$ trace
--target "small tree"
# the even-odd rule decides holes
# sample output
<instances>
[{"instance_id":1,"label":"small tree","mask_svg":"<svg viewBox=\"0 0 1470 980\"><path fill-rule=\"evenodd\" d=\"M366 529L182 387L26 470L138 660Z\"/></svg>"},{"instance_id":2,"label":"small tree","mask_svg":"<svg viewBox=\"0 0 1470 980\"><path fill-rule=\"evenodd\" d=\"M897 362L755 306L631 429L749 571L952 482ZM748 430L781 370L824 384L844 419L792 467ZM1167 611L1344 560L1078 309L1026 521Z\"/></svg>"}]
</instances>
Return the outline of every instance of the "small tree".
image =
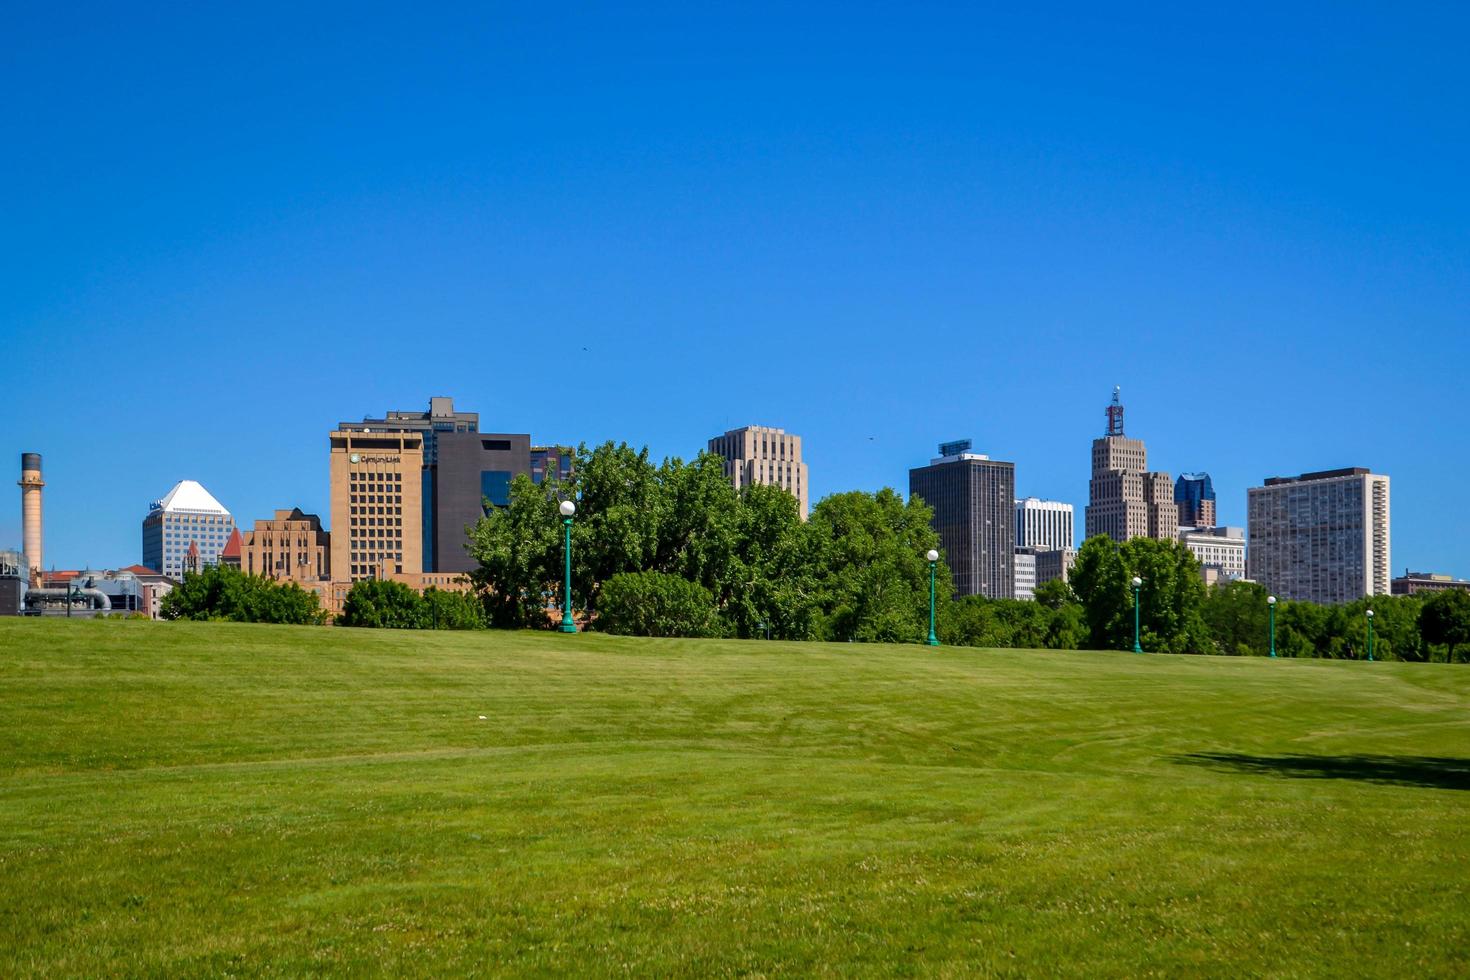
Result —
<instances>
[{"instance_id":1,"label":"small tree","mask_svg":"<svg viewBox=\"0 0 1470 980\"><path fill-rule=\"evenodd\" d=\"M360 580L351 587L344 602L343 611L336 619L337 625L353 627L415 629L423 626L424 600L415 590L399 582L382 580Z\"/></svg>"},{"instance_id":2,"label":"small tree","mask_svg":"<svg viewBox=\"0 0 1470 980\"><path fill-rule=\"evenodd\" d=\"M1419 616L1419 629L1425 645L1442 645L1446 647L1446 663L1455 663L1456 647L1470 644L1470 592L1453 589L1435 593L1425 601Z\"/></svg>"},{"instance_id":3,"label":"small tree","mask_svg":"<svg viewBox=\"0 0 1470 980\"><path fill-rule=\"evenodd\" d=\"M430 587L424 593L422 599L421 626L425 628L456 630L483 629L487 624L483 605L478 597L472 593Z\"/></svg>"},{"instance_id":4,"label":"small tree","mask_svg":"<svg viewBox=\"0 0 1470 980\"><path fill-rule=\"evenodd\" d=\"M595 623L597 629L617 634L658 637L717 637L723 633L712 594L702 586L677 575L654 572L618 573L603 583Z\"/></svg>"}]
</instances>

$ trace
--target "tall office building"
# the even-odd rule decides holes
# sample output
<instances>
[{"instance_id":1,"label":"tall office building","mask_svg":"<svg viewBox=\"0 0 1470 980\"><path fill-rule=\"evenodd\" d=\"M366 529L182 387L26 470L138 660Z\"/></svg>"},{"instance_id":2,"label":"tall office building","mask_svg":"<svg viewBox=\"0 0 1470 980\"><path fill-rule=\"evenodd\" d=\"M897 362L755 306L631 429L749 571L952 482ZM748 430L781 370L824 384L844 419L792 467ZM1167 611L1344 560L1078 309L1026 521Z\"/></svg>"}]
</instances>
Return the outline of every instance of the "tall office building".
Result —
<instances>
[{"instance_id":1,"label":"tall office building","mask_svg":"<svg viewBox=\"0 0 1470 980\"><path fill-rule=\"evenodd\" d=\"M1296 477L1266 479L1263 486L1248 489L1248 576L1280 598L1325 603L1343 603L1367 596L1390 594L1390 479L1361 467L1307 473Z\"/></svg>"},{"instance_id":2,"label":"tall office building","mask_svg":"<svg viewBox=\"0 0 1470 980\"><path fill-rule=\"evenodd\" d=\"M808 517L808 467L802 460L802 437L786 433L784 429L761 426L747 426L729 431L708 441L708 451L725 459L725 472L736 489L753 484L780 486L797 498L802 519Z\"/></svg>"},{"instance_id":3,"label":"tall office building","mask_svg":"<svg viewBox=\"0 0 1470 980\"><path fill-rule=\"evenodd\" d=\"M428 411L388 411L383 418L365 418L359 422L340 422L337 432L376 433L384 434L409 432L419 434L423 465L404 492L414 494L419 500L418 550L420 566L414 571L427 571L436 569L436 539L434 502L440 435L478 432L479 413L455 412L452 397L431 397ZM341 576L341 565L336 575ZM336 509L334 504L334 530Z\"/></svg>"},{"instance_id":4,"label":"tall office building","mask_svg":"<svg viewBox=\"0 0 1470 980\"><path fill-rule=\"evenodd\" d=\"M415 575L423 572L422 474L424 434L420 431L358 431L340 429L330 434L331 573L334 579L347 582L398 575Z\"/></svg>"},{"instance_id":5,"label":"tall office building","mask_svg":"<svg viewBox=\"0 0 1470 980\"><path fill-rule=\"evenodd\" d=\"M1179 522L1181 527L1210 528L1217 526L1216 496L1209 473L1184 473L1176 481L1174 487L1174 499L1179 511Z\"/></svg>"},{"instance_id":6,"label":"tall office building","mask_svg":"<svg viewBox=\"0 0 1470 980\"><path fill-rule=\"evenodd\" d=\"M171 578L181 578L185 569L196 561L199 568L215 564L235 528L233 517L203 486L193 480L184 480L174 485L165 496L152 503L142 525L142 565ZM191 556L191 544L195 550Z\"/></svg>"},{"instance_id":7,"label":"tall office building","mask_svg":"<svg viewBox=\"0 0 1470 980\"><path fill-rule=\"evenodd\" d=\"M927 466L909 470L909 494L919 497L933 509L932 527L938 532L958 595L981 595L992 598L1014 598L1015 528L1014 463L991 460L988 456L972 453L969 439L941 444L940 455Z\"/></svg>"},{"instance_id":8,"label":"tall office building","mask_svg":"<svg viewBox=\"0 0 1470 980\"><path fill-rule=\"evenodd\" d=\"M1017 548L1030 548L1039 551L1069 549L1075 546L1074 533L1074 507L1068 503L1029 497L1015 501L1016 543Z\"/></svg>"},{"instance_id":9,"label":"tall office building","mask_svg":"<svg viewBox=\"0 0 1470 980\"><path fill-rule=\"evenodd\" d=\"M440 573L470 572L476 566L466 550L468 530L492 507L509 506L509 485L516 475L526 475L539 484L547 473L565 478L570 473L571 451L560 447L532 447L529 434L479 432L479 413L455 412L452 397L433 397L427 411L389 411L382 417L340 423L336 433L380 434L413 433L422 437L422 467L402 493L418 497L418 571Z\"/></svg>"},{"instance_id":10,"label":"tall office building","mask_svg":"<svg viewBox=\"0 0 1470 980\"><path fill-rule=\"evenodd\" d=\"M1086 511L1086 533L1088 537L1104 533L1120 543L1139 536L1170 540L1177 538L1180 514L1174 500L1172 481L1167 473L1147 471L1147 448L1142 440L1127 438L1124 433L1124 412L1119 389L1115 387L1112 402L1106 411L1108 422L1106 434L1092 443L1092 474Z\"/></svg>"},{"instance_id":11,"label":"tall office building","mask_svg":"<svg viewBox=\"0 0 1470 980\"><path fill-rule=\"evenodd\" d=\"M432 570L442 572L470 572L477 565L467 550L468 532L492 507L509 507L510 485L516 475L532 476L530 436L526 434L456 432L439 434L436 464L430 482L430 495L425 502L426 519L432 524Z\"/></svg>"}]
</instances>

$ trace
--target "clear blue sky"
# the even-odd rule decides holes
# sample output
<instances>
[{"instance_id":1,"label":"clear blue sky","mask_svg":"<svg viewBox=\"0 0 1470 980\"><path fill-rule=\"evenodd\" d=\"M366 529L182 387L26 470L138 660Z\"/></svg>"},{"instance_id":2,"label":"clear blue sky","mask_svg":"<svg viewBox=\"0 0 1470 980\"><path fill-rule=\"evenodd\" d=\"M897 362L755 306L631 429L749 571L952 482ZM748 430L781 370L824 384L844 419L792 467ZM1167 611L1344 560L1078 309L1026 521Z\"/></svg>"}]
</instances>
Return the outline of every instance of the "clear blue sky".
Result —
<instances>
[{"instance_id":1,"label":"clear blue sky","mask_svg":"<svg viewBox=\"0 0 1470 980\"><path fill-rule=\"evenodd\" d=\"M244 524L289 505L328 514L326 435L334 422L451 395L490 429L530 432L541 441L620 439L687 457L728 426L773 423L803 435L815 493L907 485L907 470L957 436L1017 466L1018 492L1085 504L1090 450L1113 384L1123 385L1130 434L1146 438L1155 469L1212 472L1224 521L1243 524L1246 488L1271 475L1362 464L1393 477L1393 564L1470 575L1470 438L1466 434L1470 357L1470 6L1463 4L1161 4L1113 14L1093 4L777 5L214 5L10 3L0 21L0 330L5 398L0 461L8 485L23 450L46 456L48 566L137 562L146 505L183 477L201 480ZM0 548L19 545L18 489L0 511Z\"/></svg>"}]
</instances>

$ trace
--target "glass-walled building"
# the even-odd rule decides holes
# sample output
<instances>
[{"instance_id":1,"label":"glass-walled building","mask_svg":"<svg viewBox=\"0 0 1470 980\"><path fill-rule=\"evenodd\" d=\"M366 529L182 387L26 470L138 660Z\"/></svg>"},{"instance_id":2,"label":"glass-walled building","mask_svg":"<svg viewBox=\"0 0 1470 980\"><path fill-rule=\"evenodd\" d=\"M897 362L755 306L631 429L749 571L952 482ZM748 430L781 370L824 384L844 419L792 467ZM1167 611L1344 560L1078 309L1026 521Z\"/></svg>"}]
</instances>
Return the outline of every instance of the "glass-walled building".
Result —
<instances>
[{"instance_id":1,"label":"glass-walled building","mask_svg":"<svg viewBox=\"0 0 1470 980\"><path fill-rule=\"evenodd\" d=\"M191 542L197 544L200 566L215 565L235 527L234 517L200 484L190 479L178 483L163 497L152 503L142 525L142 565L171 578L181 578Z\"/></svg>"},{"instance_id":2,"label":"glass-walled building","mask_svg":"<svg viewBox=\"0 0 1470 980\"><path fill-rule=\"evenodd\" d=\"M1179 523L1181 527L1210 528L1217 526L1216 496L1209 473L1184 473L1175 481L1174 498L1179 510Z\"/></svg>"}]
</instances>

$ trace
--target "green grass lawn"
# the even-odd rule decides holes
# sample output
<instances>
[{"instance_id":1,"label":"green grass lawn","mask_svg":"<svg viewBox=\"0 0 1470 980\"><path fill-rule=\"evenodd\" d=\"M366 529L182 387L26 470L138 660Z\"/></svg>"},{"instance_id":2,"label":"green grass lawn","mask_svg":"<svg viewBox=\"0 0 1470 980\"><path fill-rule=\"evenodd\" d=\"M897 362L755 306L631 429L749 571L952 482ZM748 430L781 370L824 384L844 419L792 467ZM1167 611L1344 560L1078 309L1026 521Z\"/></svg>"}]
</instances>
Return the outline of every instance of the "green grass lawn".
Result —
<instances>
[{"instance_id":1,"label":"green grass lawn","mask_svg":"<svg viewBox=\"0 0 1470 980\"><path fill-rule=\"evenodd\" d=\"M1466 975L1470 956L1470 668L1429 665L673 640L501 633L439 634L228 625L0 620L0 974L450 973L839 974L890 972L934 974Z\"/></svg>"}]
</instances>

